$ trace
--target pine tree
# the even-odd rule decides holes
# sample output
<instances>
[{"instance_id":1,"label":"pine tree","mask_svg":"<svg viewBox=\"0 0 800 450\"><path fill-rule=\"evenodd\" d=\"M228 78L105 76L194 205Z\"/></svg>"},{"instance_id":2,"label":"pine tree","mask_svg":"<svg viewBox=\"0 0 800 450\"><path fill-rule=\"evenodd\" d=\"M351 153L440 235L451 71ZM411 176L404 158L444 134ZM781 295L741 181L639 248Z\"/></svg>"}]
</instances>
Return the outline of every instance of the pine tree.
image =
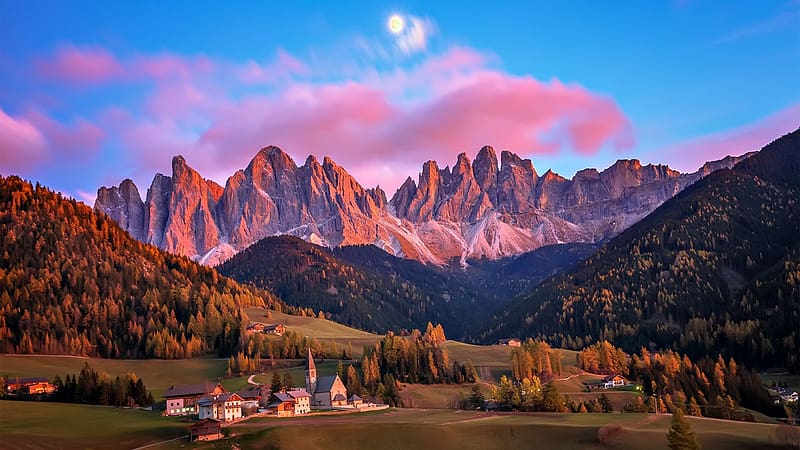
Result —
<instances>
[{"instance_id":1,"label":"pine tree","mask_svg":"<svg viewBox=\"0 0 800 450\"><path fill-rule=\"evenodd\" d=\"M469 399L470 404L473 409L479 409L483 407L484 401L484 396L480 389L480 386L477 384L475 384L472 389Z\"/></svg>"},{"instance_id":2,"label":"pine tree","mask_svg":"<svg viewBox=\"0 0 800 450\"><path fill-rule=\"evenodd\" d=\"M672 450L700 450L701 448L694 432L692 431L691 426L685 417L682 410L677 409L672 418L672 424L667 436L669 443L668 447Z\"/></svg>"},{"instance_id":3,"label":"pine tree","mask_svg":"<svg viewBox=\"0 0 800 450\"><path fill-rule=\"evenodd\" d=\"M281 391L282 387L282 382L280 374L277 372L273 372L273 374L271 382L271 391L273 394L278 392Z\"/></svg>"}]
</instances>

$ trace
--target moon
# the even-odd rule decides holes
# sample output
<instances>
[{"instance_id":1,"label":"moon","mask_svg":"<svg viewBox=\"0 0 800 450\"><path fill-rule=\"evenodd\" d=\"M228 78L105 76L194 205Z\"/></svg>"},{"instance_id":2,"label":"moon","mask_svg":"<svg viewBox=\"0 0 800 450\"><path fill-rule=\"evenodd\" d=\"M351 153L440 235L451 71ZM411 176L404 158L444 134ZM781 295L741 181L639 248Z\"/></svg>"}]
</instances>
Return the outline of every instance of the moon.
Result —
<instances>
[{"instance_id":1,"label":"moon","mask_svg":"<svg viewBox=\"0 0 800 450\"><path fill-rule=\"evenodd\" d=\"M394 14L389 17L388 22L388 27L390 32L394 34L398 34L402 32L405 26L405 22L402 16L398 14Z\"/></svg>"}]
</instances>

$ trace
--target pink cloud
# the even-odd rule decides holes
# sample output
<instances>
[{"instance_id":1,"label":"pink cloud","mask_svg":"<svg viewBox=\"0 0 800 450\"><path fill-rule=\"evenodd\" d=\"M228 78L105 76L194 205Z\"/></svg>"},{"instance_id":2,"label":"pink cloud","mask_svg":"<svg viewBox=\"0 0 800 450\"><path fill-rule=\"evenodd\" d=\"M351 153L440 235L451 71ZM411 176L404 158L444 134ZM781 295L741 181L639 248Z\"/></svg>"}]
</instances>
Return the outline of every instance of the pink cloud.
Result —
<instances>
[{"instance_id":1,"label":"pink cloud","mask_svg":"<svg viewBox=\"0 0 800 450\"><path fill-rule=\"evenodd\" d=\"M35 166L47 159L47 148L45 138L33 123L25 119L12 117L0 108L0 171L6 175L15 174Z\"/></svg>"},{"instance_id":2,"label":"pink cloud","mask_svg":"<svg viewBox=\"0 0 800 450\"><path fill-rule=\"evenodd\" d=\"M155 80L138 106L129 109L109 108L97 119L102 129L80 119L65 127L39 116L33 123L46 137L67 151L95 148L106 136L111 136L138 173L169 170L169 159L180 152L205 175L221 183L235 170L245 166L259 148L274 143L293 155L302 163L306 155L330 156L368 186L378 182L391 192L408 176L417 172L422 161L436 158L442 166L452 163L459 152L473 153L485 144L527 155L565 149L587 154L608 146L631 146L631 124L613 100L574 84L564 84L557 80L542 82L530 76L513 76L486 66L495 57L459 46L441 55L429 57L415 67L365 71L344 82L306 83L299 80L310 72L305 63L280 50L272 64L261 65L251 62L244 65L171 55L138 56L123 63L129 76ZM240 93L239 81L276 83L276 89L260 93Z\"/></svg>"},{"instance_id":3,"label":"pink cloud","mask_svg":"<svg viewBox=\"0 0 800 450\"><path fill-rule=\"evenodd\" d=\"M148 80L186 79L211 73L215 67L215 62L206 56L187 57L166 53L151 55L138 55L125 59L120 59L104 48L88 46L82 47L71 45L63 45L50 57L37 60L36 67L39 75L47 79L63 83L96 84Z\"/></svg>"},{"instance_id":4,"label":"pink cloud","mask_svg":"<svg viewBox=\"0 0 800 450\"><path fill-rule=\"evenodd\" d=\"M457 89L433 92L427 101L408 104L391 101L387 93L376 86L354 82L324 85L294 84L277 97L255 95L222 105L216 112L211 125L201 136L198 142L205 152L212 152L218 155L214 168L234 162L227 173L245 165L259 147L271 144L279 145L302 162L305 155L330 156L349 170L362 182L377 181L391 190L410 174L416 173L421 161L437 158L442 166L452 163L457 153L464 151L471 153L486 144L528 155L571 147L583 153L595 152L604 146L630 146L632 142L630 122L611 99L592 93L577 85L565 85L557 81L543 83L531 77L516 77L493 71L476 70L452 75ZM478 63L478 57L465 53L461 55L446 55L445 61L434 61L417 69L434 75ZM407 73L405 79L411 84L418 79L417 73ZM431 67L440 67L437 74Z\"/></svg>"},{"instance_id":5,"label":"pink cloud","mask_svg":"<svg viewBox=\"0 0 800 450\"><path fill-rule=\"evenodd\" d=\"M70 45L66 45L57 49L55 54L52 58L38 61L37 68L40 75L49 79L80 83L103 83L119 77L124 74L123 66L115 56L105 49L96 47L77 47Z\"/></svg>"},{"instance_id":6,"label":"pink cloud","mask_svg":"<svg viewBox=\"0 0 800 450\"><path fill-rule=\"evenodd\" d=\"M265 65L259 64L253 60L249 61L241 67L237 69L240 80L246 83L256 83L273 82L279 80L286 79L293 75L306 75L311 72L307 65L284 50L278 49L275 61Z\"/></svg>"},{"instance_id":7,"label":"pink cloud","mask_svg":"<svg viewBox=\"0 0 800 450\"><path fill-rule=\"evenodd\" d=\"M678 170L688 172L694 171L708 161L718 160L730 155L737 156L752 151L760 150L764 146L780 136L797 129L800 125L800 101L780 110L753 123L687 140L657 151L658 154Z\"/></svg>"},{"instance_id":8,"label":"pink cloud","mask_svg":"<svg viewBox=\"0 0 800 450\"><path fill-rule=\"evenodd\" d=\"M162 80L178 78L181 79L187 79L201 75L210 73L215 67L215 63L209 58L204 56L192 57L185 57L167 53L156 55L140 55L136 57L128 64L133 76L143 79L149 79Z\"/></svg>"},{"instance_id":9,"label":"pink cloud","mask_svg":"<svg viewBox=\"0 0 800 450\"><path fill-rule=\"evenodd\" d=\"M75 119L69 124L62 124L38 110L30 110L20 117L11 117L0 108L0 168L6 173L27 175L39 169L43 169L67 162L85 161L93 156L100 146L105 134L99 127L81 118Z\"/></svg>"},{"instance_id":10,"label":"pink cloud","mask_svg":"<svg viewBox=\"0 0 800 450\"><path fill-rule=\"evenodd\" d=\"M39 111L34 110L27 114L30 120L46 139L53 153L63 155L71 159L89 157L98 150L105 134L101 129L92 123L82 118L75 119L72 124L66 125L59 122Z\"/></svg>"}]
</instances>

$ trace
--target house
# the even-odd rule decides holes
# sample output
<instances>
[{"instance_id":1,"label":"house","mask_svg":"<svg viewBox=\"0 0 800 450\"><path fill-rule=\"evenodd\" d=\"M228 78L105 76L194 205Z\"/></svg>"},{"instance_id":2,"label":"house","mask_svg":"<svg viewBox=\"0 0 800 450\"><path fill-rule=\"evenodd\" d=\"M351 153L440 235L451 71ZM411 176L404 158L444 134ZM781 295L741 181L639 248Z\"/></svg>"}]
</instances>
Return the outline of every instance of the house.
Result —
<instances>
[{"instance_id":1,"label":"house","mask_svg":"<svg viewBox=\"0 0 800 450\"><path fill-rule=\"evenodd\" d=\"M501 339L498 341L498 345L508 346L513 347L520 347L522 343L520 339L512 338L508 339Z\"/></svg>"},{"instance_id":2,"label":"house","mask_svg":"<svg viewBox=\"0 0 800 450\"><path fill-rule=\"evenodd\" d=\"M182 386L171 386L162 396L166 401L165 415L172 416L191 415L200 413L197 403L200 398L212 395L218 395L226 392L225 388L220 384L206 382L198 384Z\"/></svg>"},{"instance_id":3,"label":"house","mask_svg":"<svg viewBox=\"0 0 800 450\"><path fill-rule=\"evenodd\" d=\"M625 386L628 382L622 376L618 375L610 375L605 377L602 381L602 386L604 389L608 389L612 388Z\"/></svg>"},{"instance_id":4,"label":"house","mask_svg":"<svg viewBox=\"0 0 800 450\"><path fill-rule=\"evenodd\" d=\"M263 333L273 335L282 336L286 331L285 325L281 324L274 324L272 325L265 325L263 329Z\"/></svg>"},{"instance_id":5,"label":"house","mask_svg":"<svg viewBox=\"0 0 800 450\"><path fill-rule=\"evenodd\" d=\"M280 392L272 394L271 401L267 407L269 413L277 415L279 417L293 416L295 413L295 399L287 393Z\"/></svg>"},{"instance_id":6,"label":"house","mask_svg":"<svg viewBox=\"0 0 800 450\"><path fill-rule=\"evenodd\" d=\"M783 387L779 387L776 389L781 401L788 403L793 403L798 401L798 393L787 388Z\"/></svg>"},{"instance_id":7,"label":"house","mask_svg":"<svg viewBox=\"0 0 800 450\"><path fill-rule=\"evenodd\" d=\"M253 390L238 391L237 394L242 398L242 402L241 406L243 411L253 411L257 410L260 404L262 397L262 393L260 388L257 388Z\"/></svg>"},{"instance_id":8,"label":"house","mask_svg":"<svg viewBox=\"0 0 800 450\"><path fill-rule=\"evenodd\" d=\"M256 333L260 333L264 332L265 324L257 322L256 322L249 324L246 329L246 331L250 333L254 332Z\"/></svg>"},{"instance_id":9,"label":"house","mask_svg":"<svg viewBox=\"0 0 800 450\"><path fill-rule=\"evenodd\" d=\"M219 439L223 437L221 430L221 425L220 421L213 419L204 419L190 426L190 441L207 441Z\"/></svg>"},{"instance_id":10,"label":"house","mask_svg":"<svg viewBox=\"0 0 800 450\"><path fill-rule=\"evenodd\" d=\"M30 395L45 394L43 395L51 394L57 390L57 387L44 377L30 377L26 378L16 377L9 377L6 382L6 386L7 392L11 395L17 395L26 394Z\"/></svg>"},{"instance_id":11,"label":"house","mask_svg":"<svg viewBox=\"0 0 800 450\"><path fill-rule=\"evenodd\" d=\"M242 418L242 398L236 393L224 393L211 396L203 397L196 402L199 407L199 419L213 419L227 422Z\"/></svg>"},{"instance_id":12,"label":"house","mask_svg":"<svg viewBox=\"0 0 800 450\"><path fill-rule=\"evenodd\" d=\"M310 412L310 407L311 395L303 389L299 389L297 390L293 390L287 391L287 394L294 399L294 415L302 415L306 414Z\"/></svg>"},{"instance_id":13,"label":"house","mask_svg":"<svg viewBox=\"0 0 800 450\"><path fill-rule=\"evenodd\" d=\"M308 361L305 375L307 390L311 395L311 406L327 407L334 406L345 406L347 403L346 388L338 375L327 376L318 378L315 364L310 349L308 351Z\"/></svg>"},{"instance_id":14,"label":"house","mask_svg":"<svg viewBox=\"0 0 800 450\"><path fill-rule=\"evenodd\" d=\"M348 404L349 404L356 408L360 407L363 403L363 402L362 398L355 394L353 394L348 400Z\"/></svg>"}]
</instances>

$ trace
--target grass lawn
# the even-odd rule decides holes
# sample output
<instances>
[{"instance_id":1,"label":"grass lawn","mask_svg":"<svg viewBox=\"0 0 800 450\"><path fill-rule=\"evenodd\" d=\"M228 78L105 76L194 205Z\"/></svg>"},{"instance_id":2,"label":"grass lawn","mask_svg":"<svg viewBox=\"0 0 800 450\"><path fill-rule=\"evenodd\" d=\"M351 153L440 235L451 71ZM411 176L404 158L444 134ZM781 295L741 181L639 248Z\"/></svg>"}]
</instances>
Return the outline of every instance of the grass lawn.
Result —
<instances>
[{"instance_id":1,"label":"grass lawn","mask_svg":"<svg viewBox=\"0 0 800 450\"><path fill-rule=\"evenodd\" d=\"M310 417L287 419L262 419L243 423L230 428L233 437L218 442L197 444L196 448L209 448L230 449L234 443L241 448L306 449L397 449L420 448L455 449L501 449L530 448L565 449L667 449L666 434L670 424L670 416L656 416L637 414L509 414L461 411L393 409L381 414L355 414L344 416ZM691 425L697 433L705 450L781 448L776 440L776 425L757 424L690 418ZM610 433L602 443L598 442L598 432L602 429L616 428L619 424L619 429ZM158 448L179 448L179 443L170 443Z\"/></svg>"},{"instance_id":2,"label":"grass lawn","mask_svg":"<svg viewBox=\"0 0 800 450\"><path fill-rule=\"evenodd\" d=\"M321 341L332 342L345 346L349 343L352 344L354 352L360 353L364 345L371 345L381 340L382 336L359 330L329 320L312 317L306 317L296 316L260 308L246 308L246 312L251 322L260 322L269 324L282 323L286 326L288 330L298 332L304 336L313 337ZM272 317L266 317L268 313Z\"/></svg>"},{"instance_id":3,"label":"grass lawn","mask_svg":"<svg viewBox=\"0 0 800 450\"><path fill-rule=\"evenodd\" d=\"M605 375L599 375L584 373L579 375L565 376L560 378L569 378L567 379L557 379L552 382L557 389L562 393L573 393L588 392L585 383L597 382L603 379Z\"/></svg>"},{"instance_id":4,"label":"grass lawn","mask_svg":"<svg viewBox=\"0 0 800 450\"><path fill-rule=\"evenodd\" d=\"M95 358L71 357L47 355L12 355L0 354L0 376L40 376L52 379L57 375L64 378L67 373L77 374L87 361L95 369L104 371L112 377L133 371L141 378L156 400L169 386L204 382L208 380L215 380L225 375L227 361L222 359L202 358L179 360L118 360Z\"/></svg>"},{"instance_id":5,"label":"grass lawn","mask_svg":"<svg viewBox=\"0 0 800 450\"><path fill-rule=\"evenodd\" d=\"M154 412L98 406L39 402L0 401L0 448L67 449L129 449L182 436L188 434L189 424L173 418L161 417L158 412Z\"/></svg>"},{"instance_id":6,"label":"grass lawn","mask_svg":"<svg viewBox=\"0 0 800 450\"><path fill-rule=\"evenodd\" d=\"M471 393L472 384L458 385L450 385L444 384L436 385L414 384L404 384L401 388L399 395L401 399L401 403L404 407L419 408L446 408L453 409L458 408L461 400L469 397ZM489 392L488 387L482 390Z\"/></svg>"}]
</instances>

